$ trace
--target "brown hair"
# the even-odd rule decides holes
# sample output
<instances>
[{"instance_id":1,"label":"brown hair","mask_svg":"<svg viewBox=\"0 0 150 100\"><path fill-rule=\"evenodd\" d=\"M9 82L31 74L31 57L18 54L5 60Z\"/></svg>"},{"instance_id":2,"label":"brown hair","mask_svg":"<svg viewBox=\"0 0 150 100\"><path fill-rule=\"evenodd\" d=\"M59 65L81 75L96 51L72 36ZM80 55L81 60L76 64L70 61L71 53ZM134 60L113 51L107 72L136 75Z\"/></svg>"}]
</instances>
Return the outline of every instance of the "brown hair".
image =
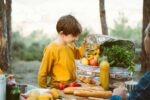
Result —
<instances>
[{"instance_id":1,"label":"brown hair","mask_svg":"<svg viewBox=\"0 0 150 100\"><path fill-rule=\"evenodd\" d=\"M74 16L70 15L64 15L66 16L62 16L58 21L56 27L58 33L62 31L64 31L62 32L66 35L71 34L74 36L76 36L80 34L82 30L82 28L80 24Z\"/></svg>"},{"instance_id":2,"label":"brown hair","mask_svg":"<svg viewBox=\"0 0 150 100\"><path fill-rule=\"evenodd\" d=\"M149 23L146 28L145 31L145 35L149 35L147 36L150 37L150 23Z\"/></svg>"}]
</instances>

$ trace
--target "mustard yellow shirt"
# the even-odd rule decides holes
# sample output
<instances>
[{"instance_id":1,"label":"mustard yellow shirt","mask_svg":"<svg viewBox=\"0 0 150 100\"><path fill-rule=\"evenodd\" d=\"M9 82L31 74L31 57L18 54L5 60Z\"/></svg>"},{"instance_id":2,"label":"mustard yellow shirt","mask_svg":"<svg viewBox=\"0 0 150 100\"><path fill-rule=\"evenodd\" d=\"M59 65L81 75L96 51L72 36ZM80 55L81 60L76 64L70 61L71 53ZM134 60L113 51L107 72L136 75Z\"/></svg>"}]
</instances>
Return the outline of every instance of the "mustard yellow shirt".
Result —
<instances>
[{"instance_id":1,"label":"mustard yellow shirt","mask_svg":"<svg viewBox=\"0 0 150 100\"><path fill-rule=\"evenodd\" d=\"M38 76L38 85L43 88L48 87L46 86L56 87L60 81L61 82L74 81L76 78L76 70L75 59L77 59L81 57L84 53L84 46L83 46L78 49L73 46L68 46L60 45L55 43L51 43L45 48L43 57L41 65L39 69ZM46 78L49 76L50 77L50 81Z\"/></svg>"}]
</instances>

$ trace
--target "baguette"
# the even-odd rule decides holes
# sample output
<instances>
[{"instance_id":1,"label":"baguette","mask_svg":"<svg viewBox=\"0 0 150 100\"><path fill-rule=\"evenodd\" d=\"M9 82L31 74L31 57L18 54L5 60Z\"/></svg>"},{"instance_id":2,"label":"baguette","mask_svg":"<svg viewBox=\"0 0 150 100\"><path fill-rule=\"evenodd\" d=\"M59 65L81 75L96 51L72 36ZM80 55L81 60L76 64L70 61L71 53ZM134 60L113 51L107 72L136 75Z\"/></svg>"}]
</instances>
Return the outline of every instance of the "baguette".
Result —
<instances>
[{"instance_id":1,"label":"baguette","mask_svg":"<svg viewBox=\"0 0 150 100\"><path fill-rule=\"evenodd\" d=\"M66 88L62 91L66 94L73 94L74 90L79 87L74 88L76 87L69 87L67 88Z\"/></svg>"},{"instance_id":2,"label":"baguette","mask_svg":"<svg viewBox=\"0 0 150 100\"><path fill-rule=\"evenodd\" d=\"M98 86L86 86L84 87L68 87L63 90L64 93L67 94L73 94L75 90L81 90L94 91L104 91L104 89L102 87Z\"/></svg>"},{"instance_id":3,"label":"baguette","mask_svg":"<svg viewBox=\"0 0 150 100\"><path fill-rule=\"evenodd\" d=\"M94 91L90 90L92 91L82 90L75 90L74 93L75 96L87 97L91 97L102 98L110 98L112 96L112 92L110 91Z\"/></svg>"},{"instance_id":4,"label":"baguette","mask_svg":"<svg viewBox=\"0 0 150 100\"><path fill-rule=\"evenodd\" d=\"M72 93L76 90L88 90L86 88L80 87L68 87L66 88L62 91L66 94L74 94Z\"/></svg>"},{"instance_id":5,"label":"baguette","mask_svg":"<svg viewBox=\"0 0 150 100\"><path fill-rule=\"evenodd\" d=\"M105 89L100 86L92 86L90 87L84 87L88 90L99 91L105 91L103 90Z\"/></svg>"}]
</instances>

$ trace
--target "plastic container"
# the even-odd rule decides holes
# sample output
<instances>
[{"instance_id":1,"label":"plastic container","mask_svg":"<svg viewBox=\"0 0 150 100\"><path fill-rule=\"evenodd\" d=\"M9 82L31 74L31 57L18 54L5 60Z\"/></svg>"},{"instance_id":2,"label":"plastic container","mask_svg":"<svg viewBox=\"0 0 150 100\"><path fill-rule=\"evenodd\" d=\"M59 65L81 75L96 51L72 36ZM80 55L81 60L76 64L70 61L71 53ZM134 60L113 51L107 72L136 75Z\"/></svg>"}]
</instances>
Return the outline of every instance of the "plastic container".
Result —
<instances>
[{"instance_id":1,"label":"plastic container","mask_svg":"<svg viewBox=\"0 0 150 100\"><path fill-rule=\"evenodd\" d=\"M127 81L125 82L125 86L127 89L129 93L136 88L134 87L139 83L136 81L130 80L132 81Z\"/></svg>"},{"instance_id":2,"label":"plastic container","mask_svg":"<svg viewBox=\"0 0 150 100\"><path fill-rule=\"evenodd\" d=\"M5 75L1 74L0 77L0 100L6 100L6 79Z\"/></svg>"}]
</instances>

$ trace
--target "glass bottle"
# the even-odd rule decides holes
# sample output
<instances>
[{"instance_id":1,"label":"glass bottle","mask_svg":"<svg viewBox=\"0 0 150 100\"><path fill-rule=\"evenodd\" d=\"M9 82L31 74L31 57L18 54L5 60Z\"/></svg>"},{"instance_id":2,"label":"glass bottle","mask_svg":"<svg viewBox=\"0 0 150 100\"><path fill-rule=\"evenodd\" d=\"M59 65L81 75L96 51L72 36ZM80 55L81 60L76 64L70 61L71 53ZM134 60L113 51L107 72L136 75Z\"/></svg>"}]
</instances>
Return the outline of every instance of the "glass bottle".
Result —
<instances>
[{"instance_id":1,"label":"glass bottle","mask_svg":"<svg viewBox=\"0 0 150 100\"><path fill-rule=\"evenodd\" d=\"M105 89L103 90L108 90L109 88L109 75L110 65L108 61L107 60L103 60L100 64L100 82L101 86Z\"/></svg>"}]
</instances>

